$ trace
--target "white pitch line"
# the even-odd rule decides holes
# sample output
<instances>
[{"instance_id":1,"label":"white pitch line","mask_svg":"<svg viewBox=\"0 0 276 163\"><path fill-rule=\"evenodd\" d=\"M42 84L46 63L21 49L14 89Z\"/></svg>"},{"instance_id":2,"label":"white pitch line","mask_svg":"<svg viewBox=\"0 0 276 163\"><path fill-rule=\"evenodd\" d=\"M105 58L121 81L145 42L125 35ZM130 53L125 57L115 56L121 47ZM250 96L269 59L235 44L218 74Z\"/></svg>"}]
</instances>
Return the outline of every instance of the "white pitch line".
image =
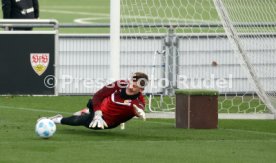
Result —
<instances>
[{"instance_id":1,"label":"white pitch line","mask_svg":"<svg viewBox=\"0 0 276 163\"><path fill-rule=\"evenodd\" d=\"M66 14L81 15L92 16L96 16L109 17L109 14L94 13L88 12L77 12L73 11L59 10L47 10L41 9L40 11L44 12L55 13Z\"/></svg>"},{"instance_id":2,"label":"white pitch line","mask_svg":"<svg viewBox=\"0 0 276 163\"><path fill-rule=\"evenodd\" d=\"M45 5L47 6L42 6L44 7L40 9L105 9L109 10L109 5L108 7L106 6L63 6L65 5L59 6L53 6Z\"/></svg>"},{"instance_id":3,"label":"white pitch line","mask_svg":"<svg viewBox=\"0 0 276 163\"><path fill-rule=\"evenodd\" d=\"M97 18L79 18L74 20L75 23L84 24L90 24L97 23L92 21L96 21L99 20L110 19L106 17L99 17Z\"/></svg>"},{"instance_id":4,"label":"white pitch line","mask_svg":"<svg viewBox=\"0 0 276 163\"><path fill-rule=\"evenodd\" d=\"M10 109L21 110L26 111L39 112L54 113L70 114L71 114L73 113L67 112L56 111L50 110L45 110L30 108L17 107L9 106L0 106L0 108L5 109Z\"/></svg>"}]
</instances>

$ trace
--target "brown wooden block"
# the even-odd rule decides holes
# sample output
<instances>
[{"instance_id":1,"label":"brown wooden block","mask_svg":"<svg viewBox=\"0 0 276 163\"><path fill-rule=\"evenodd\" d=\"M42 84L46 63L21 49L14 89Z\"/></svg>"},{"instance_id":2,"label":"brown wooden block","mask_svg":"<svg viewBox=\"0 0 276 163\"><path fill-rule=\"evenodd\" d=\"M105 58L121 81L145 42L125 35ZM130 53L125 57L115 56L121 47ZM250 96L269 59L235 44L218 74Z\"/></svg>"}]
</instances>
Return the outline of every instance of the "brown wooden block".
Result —
<instances>
[{"instance_id":1,"label":"brown wooden block","mask_svg":"<svg viewBox=\"0 0 276 163\"><path fill-rule=\"evenodd\" d=\"M175 114L176 120L176 127L179 128L185 128L206 129L210 129L217 128L218 126L218 92L214 90L180 90L176 91L176 110Z\"/></svg>"}]
</instances>

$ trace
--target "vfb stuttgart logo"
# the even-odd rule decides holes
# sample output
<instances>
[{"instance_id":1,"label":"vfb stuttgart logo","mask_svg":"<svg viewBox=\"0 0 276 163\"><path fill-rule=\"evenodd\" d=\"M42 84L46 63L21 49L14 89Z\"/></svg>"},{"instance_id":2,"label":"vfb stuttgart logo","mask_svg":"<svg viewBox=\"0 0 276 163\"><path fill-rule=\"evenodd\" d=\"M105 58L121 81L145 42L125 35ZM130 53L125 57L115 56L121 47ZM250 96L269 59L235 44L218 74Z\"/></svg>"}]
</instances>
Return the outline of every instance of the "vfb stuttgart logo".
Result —
<instances>
[{"instance_id":1,"label":"vfb stuttgart logo","mask_svg":"<svg viewBox=\"0 0 276 163\"><path fill-rule=\"evenodd\" d=\"M49 53L31 53L30 56L31 65L34 71L40 76L45 72L48 66L49 62Z\"/></svg>"}]
</instances>

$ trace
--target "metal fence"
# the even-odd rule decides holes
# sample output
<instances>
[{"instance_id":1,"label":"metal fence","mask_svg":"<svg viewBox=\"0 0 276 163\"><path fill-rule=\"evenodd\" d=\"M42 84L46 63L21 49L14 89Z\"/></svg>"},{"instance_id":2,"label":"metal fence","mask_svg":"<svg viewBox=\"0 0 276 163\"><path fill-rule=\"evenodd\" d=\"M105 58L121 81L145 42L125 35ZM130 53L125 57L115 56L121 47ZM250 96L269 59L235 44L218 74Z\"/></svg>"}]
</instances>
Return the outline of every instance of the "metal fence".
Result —
<instances>
[{"instance_id":1,"label":"metal fence","mask_svg":"<svg viewBox=\"0 0 276 163\"><path fill-rule=\"evenodd\" d=\"M202 79L207 78L222 79L231 80L232 88L217 88L221 93L225 92L230 93L249 92L253 90L248 83L246 74L243 73L238 60L233 54L230 44L224 34L191 34L189 35L178 35L178 53L177 57L178 63L178 75L187 77L187 81L191 81L191 79L198 78ZM59 80L60 86L58 92L60 94L89 94L93 93L100 87L102 83L106 84L109 80L109 65L113 63L109 58L109 35L60 35L60 53ZM151 74L154 67L154 80L156 85L159 79L164 77L165 68L164 55L160 54L155 55L155 61L152 60L156 50L160 50L164 49L164 40L166 36L154 35L147 37L136 35L134 40L133 35L130 37L124 37L121 40L121 78L127 78L131 72L142 71ZM275 69L276 62L271 60L276 51L275 43L271 37L275 38L275 35L269 35L269 37L263 37L262 42L270 47L274 47L274 49L267 49L255 46L258 40L246 35L241 37L247 45L250 54L258 55L253 58L252 62L255 67L259 66L260 70L268 68ZM275 83L276 75L273 71L269 73L260 74L262 82L271 83ZM156 88L151 90L147 89L145 93L155 93L164 91L160 88ZM270 84L266 84L266 91L275 90L275 86ZM267 61L266 64L258 62L260 57ZM177 83L177 88L184 88L184 84ZM214 60L218 65L213 65ZM103 81L105 82L95 83L98 81Z\"/></svg>"}]
</instances>

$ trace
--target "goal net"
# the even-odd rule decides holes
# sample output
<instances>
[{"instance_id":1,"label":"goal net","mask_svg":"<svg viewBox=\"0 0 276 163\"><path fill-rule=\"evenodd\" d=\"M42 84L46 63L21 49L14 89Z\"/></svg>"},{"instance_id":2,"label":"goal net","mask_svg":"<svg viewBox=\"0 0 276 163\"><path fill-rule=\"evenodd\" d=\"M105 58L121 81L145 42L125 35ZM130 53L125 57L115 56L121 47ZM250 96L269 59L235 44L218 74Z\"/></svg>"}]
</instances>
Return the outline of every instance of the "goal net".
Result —
<instances>
[{"instance_id":1,"label":"goal net","mask_svg":"<svg viewBox=\"0 0 276 163\"><path fill-rule=\"evenodd\" d=\"M189 89L193 88L206 89L216 89L220 92L219 101L219 113L275 113L276 99L275 101L276 79L276 48L275 44L276 40L276 0L270 0L159 0L121 0L121 53L121 76L137 71L142 71L148 73L151 80L150 84L145 91L148 98L148 109L151 111L173 111L175 107L175 100L174 93L175 89Z\"/></svg>"}]
</instances>

